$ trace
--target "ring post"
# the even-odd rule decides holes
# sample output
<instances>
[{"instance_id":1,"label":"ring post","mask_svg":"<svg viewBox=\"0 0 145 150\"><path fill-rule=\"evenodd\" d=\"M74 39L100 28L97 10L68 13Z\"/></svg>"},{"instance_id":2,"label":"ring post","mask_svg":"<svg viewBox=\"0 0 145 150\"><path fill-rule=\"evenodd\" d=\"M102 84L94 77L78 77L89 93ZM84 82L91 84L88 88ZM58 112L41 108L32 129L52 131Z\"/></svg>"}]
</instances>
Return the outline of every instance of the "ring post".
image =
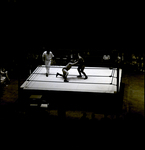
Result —
<instances>
[{"instance_id":1,"label":"ring post","mask_svg":"<svg viewBox=\"0 0 145 150\"><path fill-rule=\"evenodd\" d=\"M117 63L117 93L119 93L119 65Z\"/></svg>"}]
</instances>

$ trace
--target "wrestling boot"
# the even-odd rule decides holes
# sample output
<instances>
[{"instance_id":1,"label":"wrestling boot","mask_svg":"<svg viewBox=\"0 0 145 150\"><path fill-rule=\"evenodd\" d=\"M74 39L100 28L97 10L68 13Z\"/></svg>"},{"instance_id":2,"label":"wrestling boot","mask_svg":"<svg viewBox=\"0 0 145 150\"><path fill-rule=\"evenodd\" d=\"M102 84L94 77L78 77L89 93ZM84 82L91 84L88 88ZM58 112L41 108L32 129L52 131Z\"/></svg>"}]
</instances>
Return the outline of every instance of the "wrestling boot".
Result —
<instances>
[{"instance_id":1,"label":"wrestling boot","mask_svg":"<svg viewBox=\"0 0 145 150\"><path fill-rule=\"evenodd\" d=\"M65 76L64 78L64 82L69 82Z\"/></svg>"},{"instance_id":2,"label":"wrestling boot","mask_svg":"<svg viewBox=\"0 0 145 150\"><path fill-rule=\"evenodd\" d=\"M86 75L84 79L88 79L88 75L87 77Z\"/></svg>"},{"instance_id":3,"label":"wrestling boot","mask_svg":"<svg viewBox=\"0 0 145 150\"><path fill-rule=\"evenodd\" d=\"M78 76L76 77L83 77L80 75Z\"/></svg>"},{"instance_id":4,"label":"wrestling boot","mask_svg":"<svg viewBox=\"0 0 145 150\"><path fill-rule=\"evenodd\" d=\"M56 75L57 78L58 74L58 72Z\"/></svg>"},{"instance_id":5,"label":"wrestling boot","mask_svg":"<svg viewBox=\"0 0 145 150\"><path fill-rule=\"evenodd\" d=\"M69 82L69 81L65 79L64 82Z\"/></svg>"}]
</instances>

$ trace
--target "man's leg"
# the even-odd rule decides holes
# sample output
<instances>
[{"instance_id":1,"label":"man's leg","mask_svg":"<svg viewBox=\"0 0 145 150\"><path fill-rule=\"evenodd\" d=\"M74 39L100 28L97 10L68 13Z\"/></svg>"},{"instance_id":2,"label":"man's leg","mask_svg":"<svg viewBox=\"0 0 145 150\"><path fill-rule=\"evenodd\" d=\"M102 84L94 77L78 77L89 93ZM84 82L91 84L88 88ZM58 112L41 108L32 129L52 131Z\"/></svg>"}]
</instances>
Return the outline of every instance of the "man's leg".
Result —
<instances>
[{"instance_id":1,"label":"man's leg","mask_svg":"<svg viewBox=\"0 0 145 150\"><path fill-rule=\"evenodd\" d=\"M62 69L63 74L61 74L57 72L56 77L58 76L58 75L63 77L64 75L63 76L64 72L63 70L65 69Z\"/></svg>"},{"instance_id":2,"label":"man's leg","mask_svg":"<svg viewBox=\"0 0 145 150\"><path fill-rule=\"evenodd\" d=\"M64 69L63 70L62 69L63 73L64 82L68 82L67 78L68 74L68 71Z\"/></svg>"},{"instance_id":3,"label":"man's leg","mask_svg":"<svg viewBox=\"0 0 145 150\"><path fill-rule=\"evenodd\" d=\"M64 69L62 69L63 74L57 73L56 76L57 78L58 75L63 77L64 78L64 82L68 82L67 79L68 71Z\"/></svg>"},{"instance_id":4,"label":"man's leg","mask_svg":"<svg viewBox=\"0 0 145 150\"><path fill-rule=\"evenodd\" d=\"M88 77L84 71L82 72L85 77L84 79L87 79Z\"/></svg>"},{"instance_id":5,"label":"man's leg","mask_svg":"<svg viewBox=\"0 0 145 150\"><path fill-rule=\"evenodd\" d=\"M47 78L48 76L48 61L45 61L46 74Z\"/></svg>"},{"instance_id":6,"label":"man's leg","mask_svg":"<svg viewBox=\"0 0 145 150\"><path fill-rule=\"evenodd\" d=\"M76 77L83 77L81 76L80 65L77 69L79 74L80 75Z\"/></svg>"},{"instance_id":7,"label":"man's leg","mask_svg":"<svg viewBox=\"0 0 145 150\"><path fill-rule=\"evenodd\" d=\"M59 75L59 76L63 76L64 75L57 72L56 77Z\"/></svg>"},{"instance_id":8,"label":"man's leg","mask_svg":"<svg viewBox=\"0 0 145 150\"><path fill-rule=\"evenodd\" d=\"M51 61L45 61L46 72L46 76L50 75L49 74L50 67L51 63Z\"/></svg>"},{"instance_id":9,"label":"man's leg","mask_svg":"<svg viewBox=\"0 0 145 150\"><path fill-rule=\"evenodd\" d=\"M81 70L81 74L82 72L85 77L86 80L88 78L85 72L84 71L85 66L82 66Z\"/></svg>"},{"instance_id":10,"label":"man's leg","mask_svg":"<svg viewBox=\"0 0 145 150\"><path fill-rule=\"evenodd\" d=\"M48 62L48 66L47 71L49 75L50 72L51 60L49 61Z\"/></svg>"}]
</instances>

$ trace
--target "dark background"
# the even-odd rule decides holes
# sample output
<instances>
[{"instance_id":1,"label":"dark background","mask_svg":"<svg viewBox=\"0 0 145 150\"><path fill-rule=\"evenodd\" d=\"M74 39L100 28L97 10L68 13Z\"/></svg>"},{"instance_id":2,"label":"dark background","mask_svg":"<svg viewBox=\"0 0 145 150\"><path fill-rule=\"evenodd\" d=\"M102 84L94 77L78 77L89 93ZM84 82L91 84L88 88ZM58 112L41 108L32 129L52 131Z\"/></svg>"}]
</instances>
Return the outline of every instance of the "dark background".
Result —
<instances>
[{"instance_id":1,"label":"dark background","mask_svg":"<svg viewBox=\"0 0 145 150\"><path fill-rule=\"evenodd\" d=\"M54 2L39 1L35 2L29 1L7 0L3 7L3 11L1 21L2 22L1 47L0 64L4 64L6 67L10 64L14 63L20 66L25 64L25 59L28 53L41 55L43 51L43 47L48 48L52 50L55 56L61 54L62 50L66 52L63 53L69 53L74 50L85 52L91 51L91 55L96 56L100 55L101 50L105 52L115 50L122 53L130 54L134 53L144 55L143 32L143 11L142 4L133 3L115 3L105 2L101 3L75 2Z\"/></svg>"},{"instance_id":2,"label":"dark background","mask_svg":"<svg viewBox=\"0 0 145 150\"><path fill-rule=\"evenodd\" d=\"M111 49L139 51L144 48L143 41L143 10L140 3L139 5L131 3L118 4L110 3L89 3L85 2L81 3L61 3L63 2L55 3L45 3L45 1L38 2L24 1L16 1L8 0L3 10L2 27L5 50L10 51L14 51L18 50L22 52L23 51L33 49L39 49L44 45L48 47L55 48L93 48L94 50L101 49Z\"/></svg>"}]
</instances>

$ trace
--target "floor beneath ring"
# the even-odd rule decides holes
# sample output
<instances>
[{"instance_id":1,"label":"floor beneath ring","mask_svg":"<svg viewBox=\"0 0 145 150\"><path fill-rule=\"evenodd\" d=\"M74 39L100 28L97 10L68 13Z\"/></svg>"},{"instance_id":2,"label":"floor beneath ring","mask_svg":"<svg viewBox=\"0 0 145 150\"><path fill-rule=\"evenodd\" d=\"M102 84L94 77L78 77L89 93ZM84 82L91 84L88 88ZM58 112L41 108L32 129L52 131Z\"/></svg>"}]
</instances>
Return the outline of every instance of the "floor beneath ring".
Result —
<instances>
[{"instance_id":1,"label":"floor beneath ring","mask_svg":"<svg viewBox=\"0 0 145 150\"><path fill-rule=\"evenodd\" d=\"M128 115L140 117L144 117L144 73L124 73L123 75L122 82L125 83L123 105L122 109L123 109L122 113L120 116L120 118L124 119L127 115L128 118ZM24 116L25 114L26 113L22 110L16 110L14 105L18 98L18 80L16 79L12 79L11 77L11 83L7 86L4 87L3 95L0 100L0 105L2 109L0 110L1 116L0 115L1 118L5 118L7 115L14 114L19 114L20 116ZM78 111L67 111L66 113L66 117L71 119L75 119L79 120L83 115L84 112ZM58 115L57 110L52 110L48 112L50 116L55 117ZM94 118L98 120L101 120L104 116L104 114L94 114ZM86 112L86 118L91 121L93 112ZM113 120L117 117L114 115L111 116L106 116L110 119Z\"/></svg>"}]
</instances>

